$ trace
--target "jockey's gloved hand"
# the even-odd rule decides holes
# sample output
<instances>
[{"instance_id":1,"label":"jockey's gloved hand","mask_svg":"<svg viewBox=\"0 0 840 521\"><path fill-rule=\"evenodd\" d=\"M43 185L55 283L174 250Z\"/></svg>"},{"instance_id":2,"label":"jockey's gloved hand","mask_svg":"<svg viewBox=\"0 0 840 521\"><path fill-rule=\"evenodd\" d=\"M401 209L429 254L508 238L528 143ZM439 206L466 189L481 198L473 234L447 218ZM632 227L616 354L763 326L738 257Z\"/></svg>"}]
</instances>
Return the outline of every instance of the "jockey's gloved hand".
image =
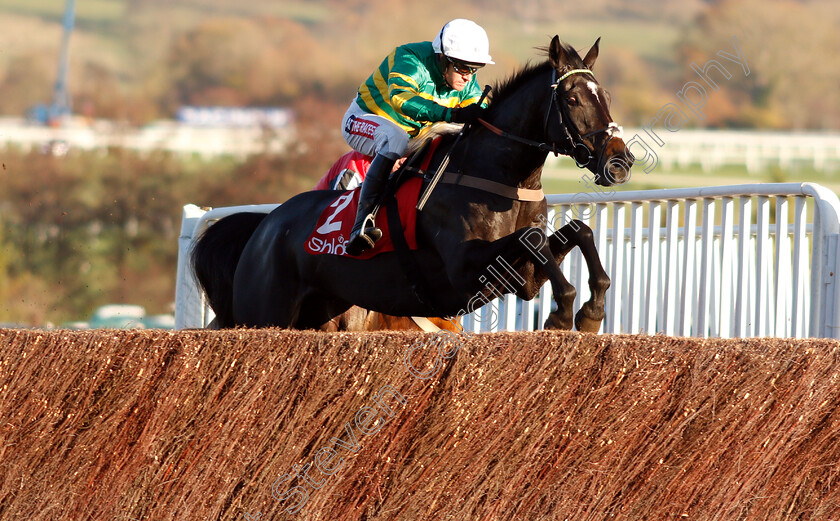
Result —
<instances>
[{"instance_id":1,"label":"jockey's gloved hand","mask_svg":"<svg viewBox=\"0 0 840 521\"><path fill-rule=\"evenodd\" d=\"M451 110L450 117L450 121L454 123L473 123L484 115L485 109L480 105L476 103L463 107L458 107L450 109Z\"/></svg>"}]
</instances>

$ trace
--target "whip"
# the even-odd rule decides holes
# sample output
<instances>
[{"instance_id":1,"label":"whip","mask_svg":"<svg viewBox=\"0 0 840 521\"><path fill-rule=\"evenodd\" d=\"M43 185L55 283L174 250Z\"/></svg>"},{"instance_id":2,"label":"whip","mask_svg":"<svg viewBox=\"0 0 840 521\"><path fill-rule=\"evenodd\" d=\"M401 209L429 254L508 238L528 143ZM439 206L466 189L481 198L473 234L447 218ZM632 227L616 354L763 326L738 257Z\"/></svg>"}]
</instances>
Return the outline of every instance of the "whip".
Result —
<instances>
[{"instance_id":1,"label":"whip","mask_svg":"<svg viewBox=\"0 0 840 521\"><path fill-rule=\"evenodd\" d=\"M418 211L422 210L432 192L441 178L449 162L452 150L456 147L462 137L468 130L471 126L471 123L464 125L452 146L444 157L426 189L421 196L416 207ZM478 102L477 102L480 106L491 90L491 85L485 85L484 90Z\"/></svg>"}]
</instances>

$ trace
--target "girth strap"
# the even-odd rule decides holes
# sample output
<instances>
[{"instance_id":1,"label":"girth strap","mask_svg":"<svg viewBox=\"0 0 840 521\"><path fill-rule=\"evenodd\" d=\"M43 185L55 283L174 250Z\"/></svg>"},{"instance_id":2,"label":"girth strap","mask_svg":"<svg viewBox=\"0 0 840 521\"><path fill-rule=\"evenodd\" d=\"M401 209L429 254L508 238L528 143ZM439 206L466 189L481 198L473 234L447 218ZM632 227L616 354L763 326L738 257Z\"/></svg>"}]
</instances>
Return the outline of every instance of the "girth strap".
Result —
<instances>
[{"instance_id":1,"label":"girth strap","mask_svg":"<svg viewBox=\"0 0 840 521\"><path fill-rule=\"evenodd\" d=\"M441 179L443 183L469 187L477 189L505 197L509 199L531 202L539 202L546 198L543 189L529 189L514 187L486 179L454 173L446 172Z\"/></svg>"},{"instance_id":2,"label":"girth strap","mask_svg":"<svg viewBox=\"0 0 840 521\"><path fill-rule=\"evenodd\" d=\"M510 186L505 184L485 179L452 172L446 172L440 177L440 182L473 188L504 197L515 200L530 202L539 202L546 198L543 189L528 189ZM410 167L404 167L403 171L406 171L424 176L428 173L426 170Z\"/></svg>"}]
</instances>

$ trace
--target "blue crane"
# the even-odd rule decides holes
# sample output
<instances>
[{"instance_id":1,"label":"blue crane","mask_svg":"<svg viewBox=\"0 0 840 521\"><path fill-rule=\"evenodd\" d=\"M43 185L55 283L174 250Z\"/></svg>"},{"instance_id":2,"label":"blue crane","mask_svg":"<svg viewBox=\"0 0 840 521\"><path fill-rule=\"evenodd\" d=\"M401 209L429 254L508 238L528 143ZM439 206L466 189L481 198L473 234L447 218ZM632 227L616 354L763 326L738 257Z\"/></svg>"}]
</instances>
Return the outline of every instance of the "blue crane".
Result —
<instances>
[{"instance_id":1,"label":"blue crane","mask_svg":"<svg viewBox=\"0 0 840 521\"><path fill-rule=\"evenodd\" d=\"M71 102L67 84L67 75L69 56L69 39L75 23L75 0L66 0L63 21L63 33L60 52L58 71L51 104L47 105L38 105L29 110L28 115L29 119L45 124L53 124L60 121L64 117L71 114Z\"/></svg>"}]
</instances>

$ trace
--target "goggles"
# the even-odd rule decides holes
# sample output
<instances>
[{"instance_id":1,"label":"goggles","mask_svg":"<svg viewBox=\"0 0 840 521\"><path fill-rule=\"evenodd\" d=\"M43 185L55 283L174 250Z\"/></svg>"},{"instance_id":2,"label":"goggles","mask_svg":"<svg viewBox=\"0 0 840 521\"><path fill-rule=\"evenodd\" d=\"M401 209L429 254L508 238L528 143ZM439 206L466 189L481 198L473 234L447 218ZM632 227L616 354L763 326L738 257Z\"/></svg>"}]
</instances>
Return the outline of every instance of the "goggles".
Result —
<instances>
[{"instance_id":1,"label":"goggles","mask_svg":"<svg viewBox=\"0 0 840 521\"><path fill-rule=\"evenodd\" d=\"M475 73L479 69L485 65L481 64L477 64L464 62L463 61L447 57L447 59L452 65L454 70L458 73L464 75L470 75Z\"/></svg>"}]
</instances>

